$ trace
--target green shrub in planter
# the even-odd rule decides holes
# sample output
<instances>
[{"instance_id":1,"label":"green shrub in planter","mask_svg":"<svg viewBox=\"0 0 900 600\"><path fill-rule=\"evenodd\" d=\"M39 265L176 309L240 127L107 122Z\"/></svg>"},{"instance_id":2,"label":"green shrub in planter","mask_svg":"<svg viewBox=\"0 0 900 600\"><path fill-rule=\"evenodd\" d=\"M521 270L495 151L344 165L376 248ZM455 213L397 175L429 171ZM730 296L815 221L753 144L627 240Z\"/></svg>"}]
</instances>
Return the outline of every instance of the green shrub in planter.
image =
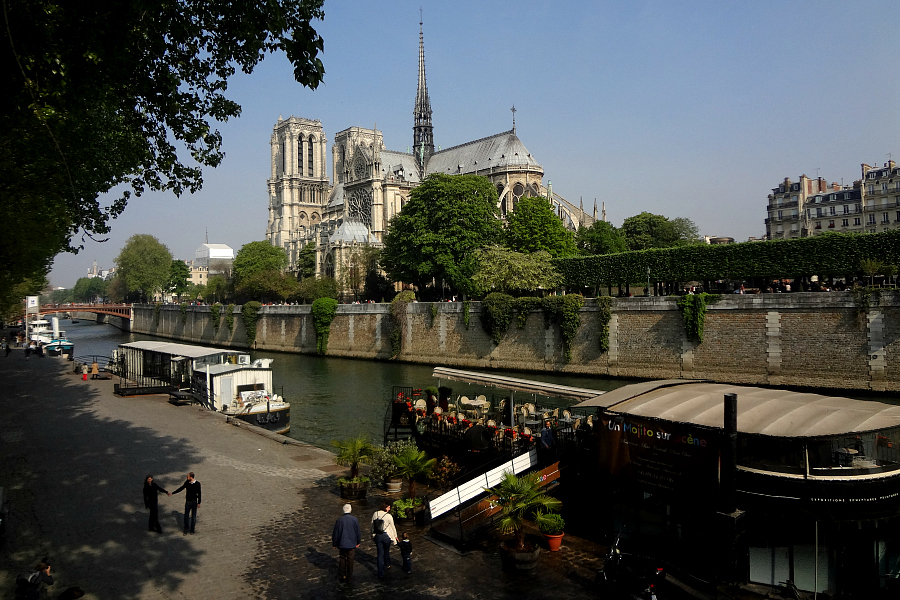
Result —
<instances>
[{"instance_id":1,"label":"green shrub in planter","mask_svg":"<svg viewBox=\"0 0 900 600\"><path fill-rule=\"evenodd\" d=\"M547 535L558 535L564 532L565 522L561 515L556 513L537 514L535 520L541 532Z\"/></svg>"},{"instance_id":2,"label":"green shrub in planter","mask_svg":"<svg viewBox=\"0 0 900 600\"><path fill-rule=\"evenodd\" d=\"M398 519L412 518L413 512L417 507L422 506L424 502L421 497L417 497L413 498L401 499L393 502L392 507L392 511Z\"/></svg>"}]
</instances>

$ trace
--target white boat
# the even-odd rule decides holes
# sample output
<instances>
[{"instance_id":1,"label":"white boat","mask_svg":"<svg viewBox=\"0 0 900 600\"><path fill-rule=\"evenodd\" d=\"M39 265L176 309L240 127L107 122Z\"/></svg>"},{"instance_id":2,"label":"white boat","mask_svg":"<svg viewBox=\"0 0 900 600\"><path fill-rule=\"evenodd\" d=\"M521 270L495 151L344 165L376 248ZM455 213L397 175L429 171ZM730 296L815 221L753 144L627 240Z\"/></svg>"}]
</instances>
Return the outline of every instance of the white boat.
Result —
<instances>
[{"instance_id":1,"label":"white boat","mask_svg":"<svg viewBox=\"0 0 900 600\"><path fill-rule=\"evenodd\" d=\"M61 353L71 353L74 348L74 344L67 339L65 332L59 329L59 318L53 317L51 323L44 319L38 318L29 322L29 338L33 341L40 343L51 355L58 355Z\"/></svg>"},{"instance_id":2,"label":"white boat","mask_svg":"<svg viewBox=\"0 0 900 600\"><path fill-rule=\"evenodd\" d=\"M234 350L210 348L165 342L140 341L120 345L110 360L110 369L124 380L113 387L122 395L173 393L181 397L194 398L209 409L218 411L277 433L286 434L290 428L290 404L273 393L271 359L261 359L251 362L248 353Z\"/></svg>"}]
</instances>

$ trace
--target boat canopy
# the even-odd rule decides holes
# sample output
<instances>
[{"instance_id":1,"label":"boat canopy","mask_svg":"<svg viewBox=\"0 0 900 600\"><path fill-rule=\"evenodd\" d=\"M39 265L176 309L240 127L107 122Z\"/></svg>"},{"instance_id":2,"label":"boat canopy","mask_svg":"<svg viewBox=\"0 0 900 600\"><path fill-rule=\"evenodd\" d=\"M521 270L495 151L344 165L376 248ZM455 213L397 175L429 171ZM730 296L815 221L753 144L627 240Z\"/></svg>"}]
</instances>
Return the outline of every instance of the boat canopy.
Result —
<instances>
[{"instance_id":1,"label":"boat canopy","mask_svg":"<svg viewBox=\"0 0 900 600\"><path fill-rule=\"evenodd\" d=\"M219 349L165 342L147 341L139 341L120 345L121 348L131 348L139 350L184 357L194 359L224 354L239 354L243 352L233 350Z\"/></svg>"},{"instance_id":2,"label":"boat canopy","mask_svg":"<svg viewBox=\"0 0 900 600\"><path fill-rule=\"evenodd\" d=\"M575 409L592 407L603 408L608 413L616 413L722 429L724 419L723 400L724 394L737 394L738 432L781 437L817 437L876 431L900 426L900 407L875 401L868 401L775 389L682 380L662 380L628 385L576 405Z\"/></svg>"},{"instance_id":3,"label":"boat canopy","mask_svg":"<svg viewBox=\"0 0 900 600\"><path fill-rule=\"evenodd\" d=\"M433 378L444 379L521 392L539 394L544 396L564 398L576 400L584 400L597 397L604 391L572 387L549 383L515 378L492 374L460 370L443 367L435 367L433 371Z\"/></svg>"}]
</instances>

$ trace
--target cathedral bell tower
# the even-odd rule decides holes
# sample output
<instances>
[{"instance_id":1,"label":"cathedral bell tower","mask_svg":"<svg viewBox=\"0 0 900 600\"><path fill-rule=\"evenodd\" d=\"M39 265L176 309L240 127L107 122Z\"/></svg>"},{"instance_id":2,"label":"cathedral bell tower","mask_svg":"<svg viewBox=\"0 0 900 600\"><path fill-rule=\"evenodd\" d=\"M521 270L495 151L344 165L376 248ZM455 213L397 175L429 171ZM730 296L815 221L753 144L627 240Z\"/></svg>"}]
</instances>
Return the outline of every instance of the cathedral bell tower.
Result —
<instances>
[{"instance_id":1,"label":"cathedral bell tower","mask_svg":"<svg viewBox=\"0 0 900 600\"><path fill-rule=\"evenodd\" d=\"M418 84L414 112L414 136L413 151L421 172L424 176L426 160L434 153L432 117L432 112L426 84L422 22L420 17L420 40L419 51Z\"/></svg>"}]
</instances>

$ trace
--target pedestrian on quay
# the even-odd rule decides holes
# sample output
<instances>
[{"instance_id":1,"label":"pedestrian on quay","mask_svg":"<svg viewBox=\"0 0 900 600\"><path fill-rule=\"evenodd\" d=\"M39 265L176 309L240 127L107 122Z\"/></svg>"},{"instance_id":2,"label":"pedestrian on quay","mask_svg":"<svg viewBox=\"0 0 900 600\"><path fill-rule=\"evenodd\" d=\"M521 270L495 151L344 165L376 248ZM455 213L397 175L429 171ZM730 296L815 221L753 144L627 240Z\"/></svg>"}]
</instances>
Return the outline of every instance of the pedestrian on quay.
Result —
<instances>
[{"instance_id":1,"label":"pedestrian on quay","mask_svg":"<svg viewBox=\"0 0 900 600\"><path fill-rule=\"evenodd\" d=\"M143 487L143 494L145 506L150 511L149 516L148 531L155 531L160 534L162 533L161 527L158 518L158 494L161 493L171 496L172 494L159 486L153 479L153 475L147 475Z\"/></svg>"},{"instance_id":2,"label":"pedestrian on quay","mask_svg":"<svg viewBox=\"0 0 900 600\"><path fill-rule=\"evenodd\" d=\"M539 462L542 466L546 466L554 462L555 455L554 448L554 442L553 433L549 422L545 422L540 436L539 453Z\"/></svg>"},{"instance_id":3,"label":"pedestrian on quay","mask_svg":"<svg viewBox=\"0 0 900 600\"><path fill-rule=\"evenodd\" d=\"M50 573L51 567L46 558L37 564L34 572L26 576L19 576L16 581L16 585L15 598L40 598L42 590L41 584L49 586L53 585L54 580Z\"/></svg>"},{"instance_id":4,"label":"pedestrian on quay","mask_svg":"<svg viewBox=\"0 0 900 600\"><path fill-rule=\"evenodd\" d=\"M383 510L379 510L374 513L372 517L372 522L373 540L376 545L378 574L379 579L383 578L385 569L391 569L390 550L391 545L399 542L392 516L390 513L392 507L389 503L385 505Z\"/></svg>"},{"instance_id":5,"label":"pedestrian on quay","mask_svg":"<svg viewBox=\"0 0 900 600\"><path fill-rule=\"evenodd\" d=\"M399 547L402 559L403 567L404 571L409 575L411 572L411 563L412 545L407 533L403 533L402 538L399 543Z\"/></svg>"},{"instance_id":6,"label":"pedestrian on quay","mask_svg":"<svg viewBox=\"0 0 900 600\"><path fill-rule=\"evenodd\" d=\"M382 525L381 529L387 533L391 539L393 544L399 543L399 538L392 515L390 512L392 508L392 503L386 502L383 509L374 512L372 517L373 535L378 533L376 523L379 519L382 520Z\"/></svg>"},{"instance_id":7,"label":"pedestrian on quay","mask_svg":"<svg viewBox=\"0 0 900 600\"><path fill-rule=\"evenodd\" d=\"M91 379L94 380L99 379L99 366L97 361L93 360L91 367Z\"/></svg>"},{"instance_id":8,"label":"pedestrian on quay","mask_svg":"<svg viewBox=\"0 0 900 600\"><path fill-rule=\"evenodd\" d=\"M342 508L343 512L342 516L337 519L334 525L332 536L333 547L339 550L339 582L348 583L352 580L355 550L361 544L361 534L358 519L350 514L352 509L350 504L344 504Z\"/></svg>"},{"instance_id":9,"label":"pedestrian on quay","mask_svg":"<svg viewBox=\"0 0 900 600\"><path fill-rule=\"evenodd\" d=\"M193 472L189 472L187 476L185 483L172 493L177 494L186 489L184 517L184 536L195 533L195 527L197 512L201 502L201 486L200 482L196 480Z\"/></svg>"}]
</instances>

